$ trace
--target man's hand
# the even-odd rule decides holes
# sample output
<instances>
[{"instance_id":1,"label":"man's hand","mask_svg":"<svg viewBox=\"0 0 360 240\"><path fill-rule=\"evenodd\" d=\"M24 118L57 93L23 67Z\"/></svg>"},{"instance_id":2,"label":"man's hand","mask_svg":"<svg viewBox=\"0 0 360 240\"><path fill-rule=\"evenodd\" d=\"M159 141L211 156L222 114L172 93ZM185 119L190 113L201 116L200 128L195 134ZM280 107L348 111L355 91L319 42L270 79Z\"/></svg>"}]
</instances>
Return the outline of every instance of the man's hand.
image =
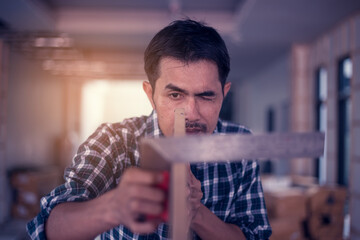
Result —
<instances>
[{"instance_id":1,"label":"man's hand","mask_svg":"<svg viewBox=\"0 0 360 240\"><path fill-rule=\"evenodd\" d=\"M189 209L188 209L190 224L196 215L201 205L202 205L201 200L203 196L203 194L201 190L201 182L197 179L195 177L192 173L190 167L190 165L188 165L189 172L188 176L188 193L187 191L188 199L188 205Z\"/></svg>"},{"instance_id":2,"label":"man's hand","mask_svg":"<svg viewBox=\"0 0 360 240\"><path fill-rule=\"evenodd\" d=\"M52 211L46 224L46 234L48 239L93 239L99 234L120 225L124 225L135 233L143 234L153 232L161 220L155 218L144 221L138 221L139 216L151 215L158 216L162 212L165 199L165 195L163 191L154 186L162 181L162 174L159 172L153 172L147 171L137 168L128 168L123 174L119 184L116 188L94 199L83 202L68 202L57 205Z\"/></svg>"},{"instance_id":3,"label":"man's hand","mask_svg":"<svg viewBox=\"0 0 360 240\"><path fill-rule=\"evenodd\" d=\"M165 200L165 195L163 191L154 186L162 181L162 174L159 172L152 172L137 168L129 168L124 173L117 188L113 190L111 201L109 203L109 211L110 221L116 226L122 224L129 228L132 232L141 234L150 233L155 230L160 221L159 219L144 219L144 216L149 215L157 216L161 214L163 210L163 203Z\"/></svg>"},{"instance_id":4,"label":"man's hand","mask_svg":"<svg viewBox=\"0 0 360 240\"><path fill-rule=\"evenodd\" d=\"M188 185L188 199L190 226L193 231L203 239L210 239L208 240L217 239L215 240L224 239L246 239L239 227L233 224L226 223L221 220L205 206L201 202L203 194L201 190L201 182L195 178L195 177L192 173L189 164Z\"/></svg>"}]
</instances>

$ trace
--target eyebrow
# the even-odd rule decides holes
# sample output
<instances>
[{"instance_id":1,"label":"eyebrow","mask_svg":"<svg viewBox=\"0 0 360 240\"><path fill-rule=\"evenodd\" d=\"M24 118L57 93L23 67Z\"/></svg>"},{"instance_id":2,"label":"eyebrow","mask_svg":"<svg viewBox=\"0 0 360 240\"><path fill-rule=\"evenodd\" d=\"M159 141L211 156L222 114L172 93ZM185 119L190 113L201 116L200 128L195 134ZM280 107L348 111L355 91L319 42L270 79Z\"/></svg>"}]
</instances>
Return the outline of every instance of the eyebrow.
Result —
<instances>
[{"instance_id":1,"label":"eyebrow","mask_svg":"<svg viewBox=\"0 0 360 240\"><path fill-rule=\"evenodd\" d=\"M189 93L187 91L176 86L170 83L171 84L167 84L165 87L165 89L169 89L170 90L179 92L187 94Z\"/></svg>"},{"instance_id":2,"label":"eyebrow","mask_svg":"<svg viewBox=\"0 0 360 240\"><path fill-rule=\"evenodd\" d=\"M216 95L215 92L211 91L206 91L201 93L195 94L195 96L206 97L212 97Z\"/></svg>"},{"instance_id":3,"label":"eyebrow","mask_svg":"<svg viewBox=\"0 0 360 240\"><path fill-rule=\"evenodd\" d=\"M165 88L166 89L168 89L172 91L182 92L180 93L188 94L188 91L185 90L170 83L171 84L166 85ZM195 96L204 97L211 97L216 95L214 91L206 91L199 93L195 94Z\"/></svg>"}]
</instances>

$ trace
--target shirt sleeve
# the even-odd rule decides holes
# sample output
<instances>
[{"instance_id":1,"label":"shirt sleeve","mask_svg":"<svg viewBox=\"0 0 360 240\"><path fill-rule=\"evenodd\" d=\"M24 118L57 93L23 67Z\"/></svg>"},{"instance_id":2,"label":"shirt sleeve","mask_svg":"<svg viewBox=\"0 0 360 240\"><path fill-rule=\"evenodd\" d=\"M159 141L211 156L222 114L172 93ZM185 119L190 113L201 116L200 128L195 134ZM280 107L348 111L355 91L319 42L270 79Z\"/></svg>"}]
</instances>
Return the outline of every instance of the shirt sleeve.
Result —
<instances>
[{"instance_id":1,"label":"shirt sleeve","mask_svg":"<svg viewBox=\"0 0 360 240\"><path fill-rule=\"evenodd\" d=\"M271 227L268 220L263 191L259 173L259 166L257 161L244 161L246 163L239 176L241 180L240 185L233 203L233 209L231 218L233 223L239 226L248 240L263 239L269 239L272 232Z\"/></svg>"},{"instance_id":2,"label":"shirt sleeve","mask_svg":"<svg viewBox=\"0 0 360 240\"><path fill-rule=\"evenodd\" d=\"M46 196L41 199L40 205L41 209L39 214L27 224L27 230L31 239L46 239L45 228L45 224L53 208L61 203L68 202L79 202L92 199L102 194L112 188L116 186L115 173L119 174L113 157L121 157L122 147L113 145L117 142L110 127L104 124L98 128L96 132L91 136L79 147L78 151L73 160L72 166L66 169L64 175L65 183L57 187Z\"/></svg>"}]
</instances>

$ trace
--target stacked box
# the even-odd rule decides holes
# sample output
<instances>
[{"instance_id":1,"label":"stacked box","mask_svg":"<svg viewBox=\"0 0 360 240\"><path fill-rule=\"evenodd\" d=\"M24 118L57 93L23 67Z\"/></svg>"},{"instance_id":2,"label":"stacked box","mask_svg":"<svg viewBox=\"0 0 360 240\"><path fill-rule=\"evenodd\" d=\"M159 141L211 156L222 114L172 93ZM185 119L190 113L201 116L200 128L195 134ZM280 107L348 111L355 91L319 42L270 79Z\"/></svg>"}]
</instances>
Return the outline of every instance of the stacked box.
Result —
<instances>
[{"instance_id":1,"label":"stacked box","mask_svg":"<svg viewBox=\"0 0 360 240\"><path fill-rule=\"evenodd\" d=\"M304 239L303 237L303 233L301 224L299 224L299 220L295 218L280 218L276 219L270 219L270 223L273 231L273 233L270 238L271 240L275 240L279 239L284 240L299 240Z\"/></svg>"},{"instance_id":2,"label":"stacked box","mask_svg":"<svg viewBox=\"0 0 360 240\"><path fill-rule=\"evenodd\" d=\"M37 215L40 210L40 199L61 183L61 176L60 172L58 168L48 168L41 170L23 170L15 171L11 174L10 181L12 187L14 191L12 211L13 218L29 219Z\"/></svg>"},{"instance_id":3,"label":"stacked box","mask_svg":"<svg viewBox=\"0 0 360 240\"><path fill-rule=\"evenodd\" d=\"M303 223L306 217L306 197L302 188L293 188L287 187L275 191L265 192L265 199L268 212L269 220L272 227L273 233L271 239L276 240L292 239L297 240L304 239L303 230Z\"/></svg>"},{"instance_id":4,"label":"stacked box","mask_svg":"<svg viewBox=\"0 0 360 240\"><path fill-rule=\"evenodd\" d=\"M307 195L308 198L307 203L307 212L306 227L308 234L309 238L319 240L335 240L342 239L344 218L344 207L347 195L347 189L340 187L316 187L308 190Z\"/></svg>"},{"instance_id":5,"label":"stacked box","mask_svg":"<svg viewBox=\"0 0 360 240\"><path fill-rule=\"evenodd\" d=\"M265 192L266 206L267 204L269 218L286 218L305 219L306 215L306 207L305 203L306 201L306 197L302 189L294 188L289 188L281 191Z\"/></svg>"},{"instance_id":6,"label":"stacked box","mask_svg":"<svg viewBox=\"0 0 360 240\"><path fill-rule=\"evenodd\" d=\"M347 195L347 188L337 187L321 186L292 187L283 185L279 187L274 186L264 191L266 204L268 212L269 220L273 230L272 240L298 239L325 240L335 240L342 239L344 218L344 207Z\"/></svg>"}]
</instances>

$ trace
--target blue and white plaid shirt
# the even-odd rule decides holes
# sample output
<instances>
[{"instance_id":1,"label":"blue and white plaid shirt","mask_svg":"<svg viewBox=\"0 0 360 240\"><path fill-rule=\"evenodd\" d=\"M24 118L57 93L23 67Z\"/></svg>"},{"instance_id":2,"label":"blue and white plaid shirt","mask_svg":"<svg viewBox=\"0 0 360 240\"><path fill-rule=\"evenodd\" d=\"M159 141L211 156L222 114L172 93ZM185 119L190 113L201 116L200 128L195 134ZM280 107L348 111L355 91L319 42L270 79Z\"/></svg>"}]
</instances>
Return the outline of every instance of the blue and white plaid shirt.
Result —
<instances>
[{"instance_id":1,"label":"blue and white plaid shirt","mask_svg":"<svg viewBox=\"0 0 360 240\"><path fill-rule=\"evenodd\" d=\"M80 146L71 166L65 170L65 183L57 188L41 199L41 212L31 221L27 225L27 230L32 239L46 239L45 230L45 223L52 209L57 205L64 202L83 201L95 198L117 186L124 170L130 166L139 165L140 158L139 149L139 140L143 137L158 137L162 135L158 125L157 115L154 111L150 116L128 119L120 123L102 125ZM191 169L194 175L201 183L201 188L203 195L201 202L224 222L238 225L248 239L268 239L271 234L271 228L268 221L263 192L259 175L259 167L257 161L239 160L239 162L225 163L200 163L191 165ZM126 227L121 225L101 234L101 239L166 239L170 237L168 225L164 223L159 225L157 230L153 234L147 235L140 235L134 234ZM249 134L249 130L241 126L219 120L214 134L235 133Z\"/></svg>"}]
</instances>

